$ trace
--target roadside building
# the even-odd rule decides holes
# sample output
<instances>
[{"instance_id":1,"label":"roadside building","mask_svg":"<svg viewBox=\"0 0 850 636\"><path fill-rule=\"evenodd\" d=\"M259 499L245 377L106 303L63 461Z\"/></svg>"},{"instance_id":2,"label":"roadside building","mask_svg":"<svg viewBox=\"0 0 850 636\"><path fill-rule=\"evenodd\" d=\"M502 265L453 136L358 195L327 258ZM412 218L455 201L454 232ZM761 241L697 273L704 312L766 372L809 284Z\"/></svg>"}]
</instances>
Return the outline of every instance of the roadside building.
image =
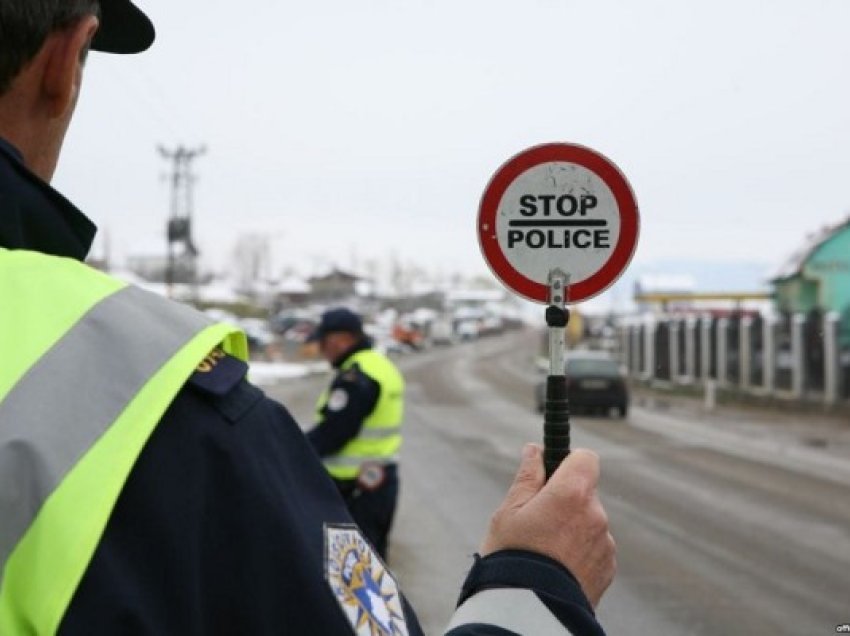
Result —
<instances>
[{"instance_id":1,"label":"roadside building","mask_svg":"<svg viewBox=\"0 0 850 636\"><path fill-rule=\"evenodd\" d=\"M356 296L356 283L361 280L361 277L334 267L327 275L311 277L308 281L311 291L311 296L314 301L325 302L330 302L341 301Z\"/></svg>"},{"instance_id":2,"label":"roadside building","mask_svg":"<svg viewBox=\"0 0 850 636\"><path fill-rule=\"evenodd\" d=\"M310 301L311 287L305 280L293 274L285 276L277 285L276 290L276 295L273 306L273 310L277 312L287 308L301 306L306 304Z\"/></svg>"},{"instance_id":3,"label":"roadside building","mask_svg":"<svg viewBox=\"0 0 850 636\"><path fill-rule=\"evenodd\" d=\"M840 316L840 343L845 346L850 346L850 215L839 224L824 228L810 235L802 246L792 254L771 279L774 300L777 310L786 314L800 313L805 314L834 312Z\"/></svg>"}]
</instances>

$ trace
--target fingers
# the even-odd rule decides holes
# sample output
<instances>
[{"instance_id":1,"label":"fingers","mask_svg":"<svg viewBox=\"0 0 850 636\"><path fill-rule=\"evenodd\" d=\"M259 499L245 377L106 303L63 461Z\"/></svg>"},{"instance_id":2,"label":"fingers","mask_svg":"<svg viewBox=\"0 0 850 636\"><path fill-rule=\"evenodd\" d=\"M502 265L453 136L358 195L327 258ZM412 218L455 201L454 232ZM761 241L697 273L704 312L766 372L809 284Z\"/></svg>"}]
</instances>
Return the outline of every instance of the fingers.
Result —
<instances>
[{"instance_id":1,"label":"fingers","mask_svg":"<svg viewBox=\"0 0 850 636\"><path fill-rule=\"evenodd\" d=\"M549 479L545 489L552 493L558 492L562 495L573 496L584 498L592 496L596 488L600 473L598 456L595 452L585 449L574 449L563 461Z\"/></svg>"},{"instance_id":2,"label":"fingers","mask_svg":"<svg viewBox=\"0 0 850 636\"><path fill-rule=\"evenodd\" d=\"M503 507L510 509L517 509L524 505L538 493L545 483L545 473L540 446L528 443L523 449L522 459L514 480L504 500Z\"/></svg>"},{"instance_id":3,"label":"fingers","mask_svg":"<svg viewBox=\"0 0 850 636\"><path fill-rule=\"evenodd\" d=\"M593 605L597 605L604 592L610 584L616 570L615 545L610 533L607 515L596 493L599 476L599 458L594 452L577 448L564 460L546 483L541 447L530 444L523 449L523 457L513 483L504 501L494 514L480 551L482 556L504 549L519 549L546 555L560 562L572 572Z\"/></svg>"},{"instance_id":4,"label":"fingers","mask_svg":"<svg viewBox=\"0 0 850 636\"><path fill-rule=\"evenodd\" d=\"M491 519L488 532L478 552L483 556L500 549L529 547L527 535L535 531L523 518L522 509L539 493L545 482L545 473L541 448L537 445L528 443L523 449L522 458L513 482L503 501Z\"/></svg>"}]
</instances>

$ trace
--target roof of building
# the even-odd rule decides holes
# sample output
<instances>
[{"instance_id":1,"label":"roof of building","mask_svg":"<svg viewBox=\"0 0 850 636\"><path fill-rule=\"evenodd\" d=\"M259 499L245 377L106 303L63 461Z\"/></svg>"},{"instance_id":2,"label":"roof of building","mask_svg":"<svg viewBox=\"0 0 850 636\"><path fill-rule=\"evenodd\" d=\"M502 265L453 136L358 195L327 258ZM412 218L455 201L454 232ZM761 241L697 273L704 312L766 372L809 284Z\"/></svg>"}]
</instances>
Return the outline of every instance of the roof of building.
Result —
<instances>
[{"instance_id":1,"label":"roof of building","mask_svg":"<svg viewBox=\"0 0 850 636\"><path fill-rule=\"evenodd\" d=\"M335 267L327 274L319 276L309 277L308 282L312 283L317 282L336 279L341 279L353 281L357 281L362 279L362 277L352 273L347 272Z\"/></svg>"},{"instance_id":2,"label":"roof of building","mask_svg":"<svg viewBox=\"0 0 850 636\"><path fill-rule=\"evenodd\" d=\"M784 280L800 274L804 266L820 246L844 229L850 227L850 214L838 224L830 226L825 226L818 230L809 234L806 238L805 243L795 250L769 278L771 282Z\"/></svg>"},{"instance_id":3,"label":"roof of building","mask_svg":"<svg viewBox=\"0 0 850 636\"><path fill-rule=\"evenodd\" d=\"M299 277L295 276L286 276L277 285L277 289L278 293L287 294L307 294L310 292L310 288L306 281Z\"/></svg>"}]
</instances>

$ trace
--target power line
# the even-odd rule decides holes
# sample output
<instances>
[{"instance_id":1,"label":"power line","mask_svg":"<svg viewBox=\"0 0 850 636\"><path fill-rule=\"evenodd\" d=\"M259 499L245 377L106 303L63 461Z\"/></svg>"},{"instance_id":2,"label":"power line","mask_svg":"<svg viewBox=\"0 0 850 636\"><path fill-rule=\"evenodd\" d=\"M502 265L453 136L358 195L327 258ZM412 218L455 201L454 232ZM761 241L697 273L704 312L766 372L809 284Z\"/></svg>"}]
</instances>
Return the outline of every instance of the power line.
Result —
<instances>
[{"instance_id":1,"label":"power line","mask_svg":"<svg viewBox=\"0 0 850 636\"><path fill-rule=\"evenodd\" d=\"M160 144L157 149L162 157L171 163L171 171L169 177L171 188L171 196L169 217L166 224L167 260L165 275L166 288L169 298L172 294L172 287L175 282L175 269L179 262L182 280L191 284L194 296L196 292L197 276L197 262L198 250L192 238L192 217L194 210L193 188L197 178L192 172L192 162L206 152L206 145L190 149L181 145L171 151ZM180 254L175 255L175 246L182 248Z\"/></svg>"}]
</instances>

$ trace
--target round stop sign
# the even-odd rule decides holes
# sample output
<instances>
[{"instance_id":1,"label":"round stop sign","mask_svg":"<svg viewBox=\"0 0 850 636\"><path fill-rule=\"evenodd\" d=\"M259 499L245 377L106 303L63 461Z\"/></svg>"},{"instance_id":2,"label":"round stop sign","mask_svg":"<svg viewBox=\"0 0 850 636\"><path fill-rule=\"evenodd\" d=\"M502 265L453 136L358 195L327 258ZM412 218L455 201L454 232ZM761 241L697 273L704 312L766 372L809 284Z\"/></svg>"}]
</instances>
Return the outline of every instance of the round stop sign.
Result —
<instances>
[{"instance_id":1,"label":"round stop sign","mask_svg":"<svg viewBox=\"0 0 850 636\"><path fill-rule=\"evenodd\" d=\"M478 236L483 255L494 273L508 288L530 300L546 303L550 297L547 282L549 272L559 268L570 277L567 303L574 303L597 295L611 285L624 270L635 250L639 223L637 205L631 187L617 167L601 154L582 146L562 142L532 147L514 156L498 169L483 193L478 216Z\"/></svg>"}]
</instances>

